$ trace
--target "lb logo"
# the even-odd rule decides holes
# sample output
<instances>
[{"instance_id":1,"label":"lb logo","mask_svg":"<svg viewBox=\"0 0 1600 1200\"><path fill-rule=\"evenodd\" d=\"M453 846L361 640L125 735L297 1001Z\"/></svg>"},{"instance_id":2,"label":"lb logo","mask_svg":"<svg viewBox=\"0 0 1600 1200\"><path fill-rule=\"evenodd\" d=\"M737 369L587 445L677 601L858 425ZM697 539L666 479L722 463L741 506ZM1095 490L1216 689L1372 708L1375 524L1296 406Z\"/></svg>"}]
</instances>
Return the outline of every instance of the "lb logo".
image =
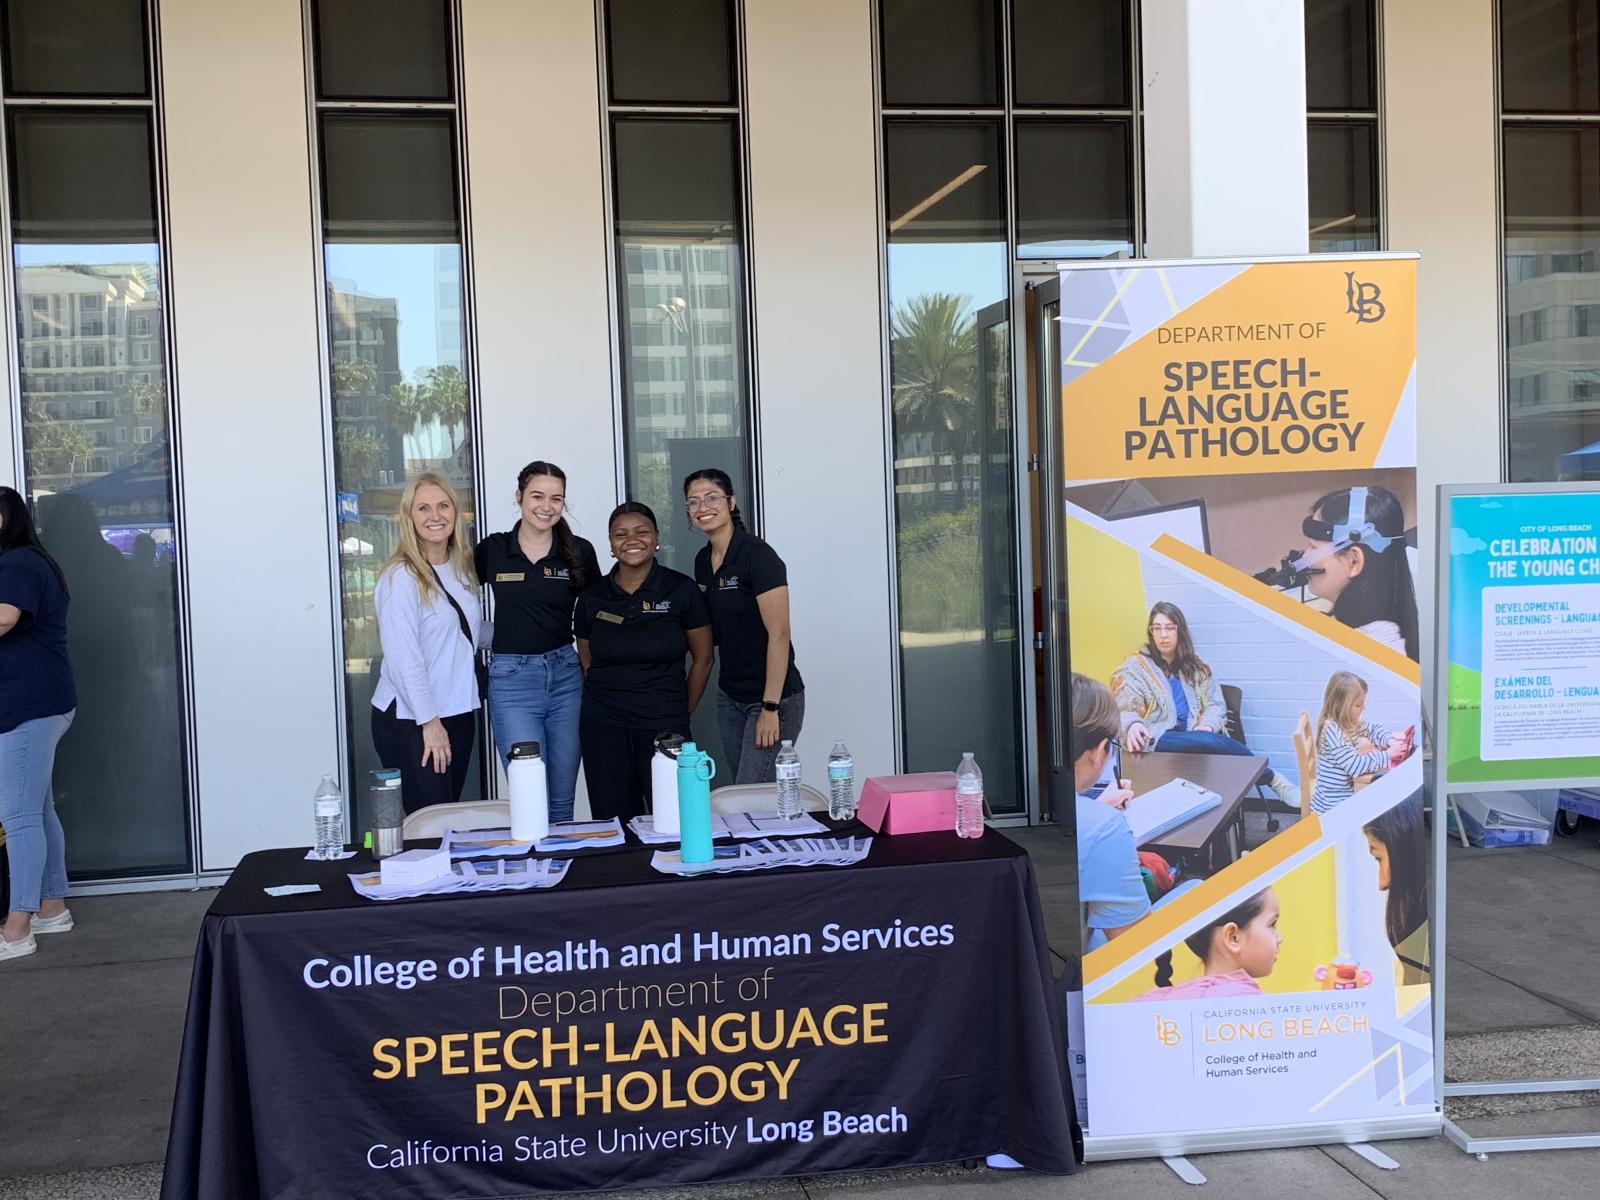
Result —
<instances>
[{"instance_id":1,"label":"lb logo","mask_svg":"<svg viewBox=\"0 0 1600 1200\"><path fill-rule=\"evenodd\" d=\"M1386 314L1386 307L1380 300L1380 288L1374 283L1356 281L1353 270L1345 273L1347 278L1347 312L1355 316L1357 323L1374 323L1381 320Z\"/></svg>"},{"instance_id":2,"label":"lb logo","mask_svg":"<svg viewBox=\"0 0 1600 1200\"><path fill-rule=\"evenodd\" d=\"M1163 1046L1172 1047L1178 1046L1183 1041L1179 1023L1165 1019L1158 1014L1155 1018L1158 1039Z\"/></svg>"}]
</instances>

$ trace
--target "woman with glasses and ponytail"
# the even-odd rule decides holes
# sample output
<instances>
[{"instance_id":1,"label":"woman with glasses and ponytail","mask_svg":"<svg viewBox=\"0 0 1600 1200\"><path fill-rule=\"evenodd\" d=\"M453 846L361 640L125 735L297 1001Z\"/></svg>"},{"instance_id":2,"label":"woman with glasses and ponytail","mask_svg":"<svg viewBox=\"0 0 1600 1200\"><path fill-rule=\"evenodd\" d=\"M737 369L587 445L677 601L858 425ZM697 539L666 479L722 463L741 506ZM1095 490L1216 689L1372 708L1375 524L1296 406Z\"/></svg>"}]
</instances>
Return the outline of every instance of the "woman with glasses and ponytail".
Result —
<instances>
[{"instance_id":1,"label":"woman with glasses and ponytail","mask_svg":"<svg viewBox=\"0 0 1600 1200\"><path fill-rule=\"evenodd\" d=\"M708 540L695 559L695 578L707 601L719 655L718 724L730 783L773 783L781 741L797 742L804 719L804 685L796 666L790 632L789 595L785 562L771 547L745 529L730 477L718 468L706 468L687 475L683 487L689 520Z\"/></svg>"},{"instance_id":2,"label":"woman with glasses and ponytail","mask_svg":"<svg viewBox=\"0 0 1600 1200\"><path fill-rule=\"evenodd\" d=\"M593 544L573 533L566 518L566 475L558 465L540 459L527 464L518 475L515 499L521 515L510 531L491 534L477 543L475 561L479 578L491 589L496 605L488 688L491 728L503 764L514 744L525 741L538 742L546 767L551 821L571 821L580 759L579 726L584 681L571 629L577 594L602 576Z\"/></svg>"}]
</instances>

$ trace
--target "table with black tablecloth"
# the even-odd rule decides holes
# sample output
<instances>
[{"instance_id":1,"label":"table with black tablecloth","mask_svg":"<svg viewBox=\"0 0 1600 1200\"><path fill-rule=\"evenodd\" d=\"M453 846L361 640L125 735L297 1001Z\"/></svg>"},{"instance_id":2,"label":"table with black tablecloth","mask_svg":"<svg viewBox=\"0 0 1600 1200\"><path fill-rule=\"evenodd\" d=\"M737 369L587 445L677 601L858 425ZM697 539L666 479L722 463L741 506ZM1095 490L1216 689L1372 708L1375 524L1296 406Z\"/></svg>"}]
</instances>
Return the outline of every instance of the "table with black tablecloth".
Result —
<instances>
[{"instance_id":1,"label":"table with black tablecloth","mask_svg":"<svg viewBox=\"0 0 1600 1200\"><path fill-rule=\"evenodd\" d=\"M379 903L357 897L345 876L374 868L365 855L339 863L304 861L304 849L255 852L241 861L209 910L198 942L162 1197L489 1196L706 1182L959 1161L1002 1151L1039 1171L1073 1171L1075 1137L1061 1018L1031 861L1021 848L993 830L971 841L946 833L877 838L866 861L847 868L797 868L674 879L651 870L649 849L635 846L575 856L565 879L552 890L452 895ZM320 883L320 892L271 897L265 887Z\"/></svg>"}]
</instances>

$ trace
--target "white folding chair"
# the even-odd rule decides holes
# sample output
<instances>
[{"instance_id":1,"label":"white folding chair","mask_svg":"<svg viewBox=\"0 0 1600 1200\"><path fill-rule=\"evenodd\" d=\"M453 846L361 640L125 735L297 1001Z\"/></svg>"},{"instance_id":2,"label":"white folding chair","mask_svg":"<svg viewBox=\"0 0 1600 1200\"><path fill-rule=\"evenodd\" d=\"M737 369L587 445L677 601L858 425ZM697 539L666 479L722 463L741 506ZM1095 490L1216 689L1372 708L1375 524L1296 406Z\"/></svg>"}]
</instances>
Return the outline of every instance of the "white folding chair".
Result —
<instances>
[{"instance_id":1,"label":"white folding chair","mask_svg":"<svg viewBox=\"0 0 1600 1200\"><path fill-rule=\"evenodd\" d=\"M728 785L714 789L711 793L711 806L714 813L748 812L753 813L776 813L778 808L777 783L758 783L741 785ZM799 788L806 811L827 811L828 797L815 787L802 783Z\"/></svg>"},{"instance_id":2,"label":"white folding chair","mask_svg":"<svg viewBox=\"0 0 1600 1200\"><path fill-rule=\"evenodd\" d=\"M510 826L510 807L508 801L485 800L431 805L406 815L403 826L403 836L408 840L442 836L446 829L460 831L505 828Z\"/></svg>"}]
</instances>

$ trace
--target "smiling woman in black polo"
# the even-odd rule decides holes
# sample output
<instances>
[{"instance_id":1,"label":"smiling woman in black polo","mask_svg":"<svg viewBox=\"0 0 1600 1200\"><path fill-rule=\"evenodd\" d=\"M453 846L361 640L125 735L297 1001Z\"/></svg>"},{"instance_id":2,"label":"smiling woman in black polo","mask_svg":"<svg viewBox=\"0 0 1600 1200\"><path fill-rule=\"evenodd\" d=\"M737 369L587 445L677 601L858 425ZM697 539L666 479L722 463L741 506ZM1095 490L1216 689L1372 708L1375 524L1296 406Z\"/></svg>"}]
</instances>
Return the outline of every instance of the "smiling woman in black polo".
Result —
<instances>
[{"instance_id":1,"label":"smiling woman in black polo","mask_svg":"<svg viewBox=\"0 0 1600 1200\"><path fill-rule=\"evenodd\" d=\"M585 674L579 734L591 811L596 818L620 817L624 821L650 810L651 760L655 736L664 731L690 737L689 715L703 694L712 664L712 635L705 602L692 579L655 561L659 530L653 511L644 504L630 501L616 507L608 522L609 544L618 565L580 593L573 618L577 652ZM685 657L693 657L686 678Z\"/></svg>"},{"instance_id":2,"label":"smiling woman in black polo","mask_svg":"<svg viewBox=\"0 0 1600 1200\"><path fill-rule=\"evenodd\" d=\"M717 714L728 783L774 782L780 741L798 741L804 717L804 685L796 666L790 634L788 582L785 563L768 544L745 530L728 474L710 467L692 473L683 482L688 518L709 540L696 557L695 578L707 600L720 660Z\"/></svg>"}]
</instances>

